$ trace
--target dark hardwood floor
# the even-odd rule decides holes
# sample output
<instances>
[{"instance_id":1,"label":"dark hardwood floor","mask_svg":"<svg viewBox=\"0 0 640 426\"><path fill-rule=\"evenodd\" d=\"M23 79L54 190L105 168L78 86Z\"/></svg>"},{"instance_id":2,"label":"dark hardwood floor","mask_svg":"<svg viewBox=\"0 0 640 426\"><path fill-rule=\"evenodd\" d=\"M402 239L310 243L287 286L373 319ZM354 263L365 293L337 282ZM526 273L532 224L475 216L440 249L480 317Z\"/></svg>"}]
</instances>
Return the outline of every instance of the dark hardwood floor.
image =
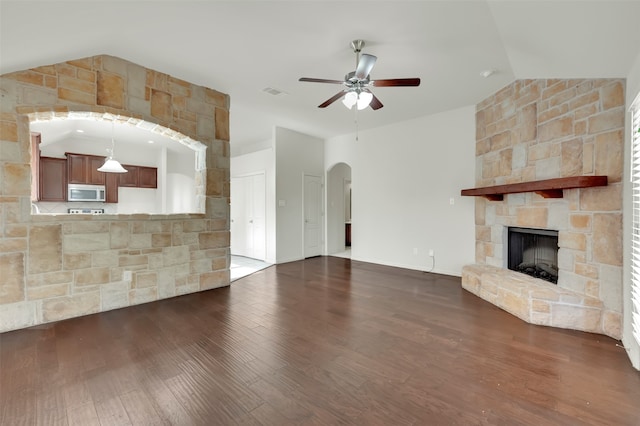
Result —
<instances>
[{"instance_id":1,"label":"dark hardwood floor","mask_svg":"<svg viewBox=\"0 0 640 426\"><path fill-rule=\"evenodd\" d=\"M530 325L461 289L458 278L382 266L332 257L321 257L271 267L235 282L229 287L7 333L0 334L0 413L2 425L142 425L163 424L186 425L285 425L290 424L417 425L488 424L511 425L640 425L640 373L632 368L623 349L613 339L593 334Z\"/></svg>"}]
</instances>

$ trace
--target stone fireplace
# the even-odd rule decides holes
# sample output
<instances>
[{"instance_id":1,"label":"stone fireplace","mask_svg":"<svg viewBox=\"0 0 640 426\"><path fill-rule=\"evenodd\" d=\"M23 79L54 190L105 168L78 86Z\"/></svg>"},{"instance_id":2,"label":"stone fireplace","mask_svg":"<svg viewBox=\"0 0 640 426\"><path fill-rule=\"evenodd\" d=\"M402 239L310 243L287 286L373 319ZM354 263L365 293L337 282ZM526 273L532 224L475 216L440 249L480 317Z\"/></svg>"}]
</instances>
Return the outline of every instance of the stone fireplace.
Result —
<instances>
[{"instance_id":1,"label":"stone fireplace","mask_svg":"<svg viewBox=\"0 0 640 426\"><path fill-rule=\"evenodd\" d=\"M622 307L622 184L624 133L624 79L556 79L552 80L518 80L477 105L476 120L476 187L487 187L577 176L607 176L608 185L589 188L562 189L557 198L546 198L534 192L506 193L503 199L476 197L476 263L463 268L462 279L464 288L531 323L605 334L617 339L621 337ZM508 269L507 254L508 232L509 227L557 230L557 284Z\"/></svg>"}]
</instances>

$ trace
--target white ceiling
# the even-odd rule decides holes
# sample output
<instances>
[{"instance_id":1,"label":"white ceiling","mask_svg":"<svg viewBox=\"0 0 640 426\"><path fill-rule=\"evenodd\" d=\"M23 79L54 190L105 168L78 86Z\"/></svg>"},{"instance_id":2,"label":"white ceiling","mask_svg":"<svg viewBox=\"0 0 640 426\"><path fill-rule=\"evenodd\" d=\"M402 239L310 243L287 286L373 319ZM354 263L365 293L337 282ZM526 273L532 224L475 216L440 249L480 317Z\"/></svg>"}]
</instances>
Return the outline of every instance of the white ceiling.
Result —
<instances>
[{"instance_id":1,"label":"white ceiling","mask_svg":"<svg viewBox=\"0 0 640 426\"><path fill-rule=\"evenodd\" d=\"M338 102L323 110L316 106L339 91L342 86L299 82L299 76L340 80L355 67L355 56L349 45L354 38L367 42L363 52L378 56L371 79L421 77L421 87L384 87L372 89L385 106L377 112L369 109L357 113L359 129L371 128L476 103L517 78L571 78L626 77L640 50L640 1L480 1L150 1L1 1L0 6L0 74L100 54L109 54L231 95L231 149L268 140L275 125L324 138L355 131L354 114ZM262 91L269 86L287 93L275 97ZM485 79L479 73L491 69L497 73Z\"/></svg>"}]
</instances>

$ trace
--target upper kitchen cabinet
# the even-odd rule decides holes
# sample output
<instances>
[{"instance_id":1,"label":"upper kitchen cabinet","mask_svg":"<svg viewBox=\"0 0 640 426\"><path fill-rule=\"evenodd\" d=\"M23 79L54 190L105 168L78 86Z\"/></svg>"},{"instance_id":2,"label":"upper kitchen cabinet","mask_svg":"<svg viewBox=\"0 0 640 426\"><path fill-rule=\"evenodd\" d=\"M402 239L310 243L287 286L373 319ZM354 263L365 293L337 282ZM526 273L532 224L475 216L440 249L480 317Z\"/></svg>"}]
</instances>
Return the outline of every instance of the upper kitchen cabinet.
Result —
<instances>
[{"instance_id":1,"label":"upper kitchen cabinet","mask_svg":"<svg viewBox=\"0 0 640 426\"><path fill-rule=\"evenodd\" d=\"M67 197L67 161L64 159L44 157L40 157L39 164L38 201L66 202Z\"/></svg>"},{"instance_id":2,"label":"upper kitchen cabinet","mask_svg":"<svg viewBox=\"0 0 640 426\"><path fill-rule=\"evenodd\" d=\"M105 157L82 154L65 153L67 157L68 177L68 183L77 184L105 185L105 174L96 170L101 167L105 160Z\"/></svg>"},{"instance_id":3,"label":"upper kitchen cabinet","mask_svg":"<svg viewBox=\"0 0 640 426\"><path fill-rule=\"evenodd\" d=\"M157 168L151 167L139 167L139 187L144 188L157 188Z\"/></svg>"},{"instance_id":4,"label":"upper kitchen cabinet","mask_svg":"<svg viewBox=\"0 0 640 426\"><path fill-rule=\"evenodd\" d=\"M129 172L120 174L119 179L119 186L122 187L151 188L157 188L157 168L153 167L137 166L127 164L122 166Z\"/></svg>"},{"instance_id":5,"label":"upper kitchen cabinet","mask_svg":"<svg viewBox=\"0 0 640 426\"><path fill-rule=\"evenodd\" d=\"M138 166L128 165L126 164L122 166L127 170L127 173L123 173L118 175L119 181L119 187L138 187L139 179Z\"/></svg>"}]
</instances>

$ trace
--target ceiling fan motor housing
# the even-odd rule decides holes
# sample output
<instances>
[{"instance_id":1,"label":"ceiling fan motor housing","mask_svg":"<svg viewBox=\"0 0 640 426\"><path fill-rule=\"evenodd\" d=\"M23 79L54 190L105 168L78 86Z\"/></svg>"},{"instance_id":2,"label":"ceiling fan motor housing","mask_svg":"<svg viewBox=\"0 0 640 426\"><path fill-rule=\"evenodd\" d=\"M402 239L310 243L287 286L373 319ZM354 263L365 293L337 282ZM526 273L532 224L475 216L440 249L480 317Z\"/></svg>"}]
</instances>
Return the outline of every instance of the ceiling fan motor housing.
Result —
<instances>
[{"instance_id":1,"label":"ceiling fan motor housing","mask_svg":"<svg viewBox=\"0 0 640 426\"><path fill-rule=\"evenodd\" d=\"M359 79L355 74L355 70L345 75L345 85L351 87L355 85L359 85L364 86L368 84L369 84L370 80L369 79L370 76L368 74L366 78L362 79Z\"/></svg>"}]
</instances>

